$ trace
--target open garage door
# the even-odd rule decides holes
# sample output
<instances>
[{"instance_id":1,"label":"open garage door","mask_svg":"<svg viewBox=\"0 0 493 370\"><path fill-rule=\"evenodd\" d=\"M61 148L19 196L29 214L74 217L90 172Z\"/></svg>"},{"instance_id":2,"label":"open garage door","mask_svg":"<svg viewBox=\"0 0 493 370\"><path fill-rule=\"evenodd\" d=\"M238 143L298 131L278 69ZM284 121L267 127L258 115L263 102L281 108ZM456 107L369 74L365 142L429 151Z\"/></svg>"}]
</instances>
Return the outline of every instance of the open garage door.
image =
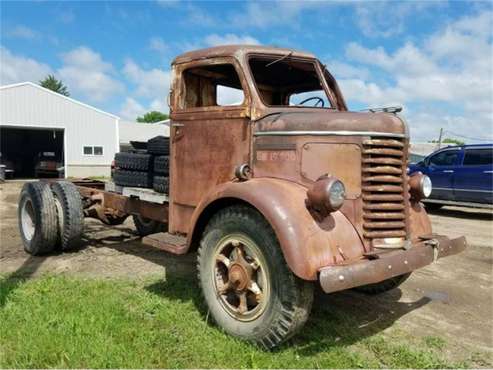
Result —
<instances>
[{"instance_id":1,"label":"open garage door","mask_svg":"<svg viewBox=\"0 0 493 370\"><path fill-rule=\"evenodd\" d=\"M64 146L64 133L63 129L39 129L11 127L0 127L0 143L1 161L6 167L6 178L35 178L64 177L64 161L65 157Z\"/></svg>"}]
</instances>

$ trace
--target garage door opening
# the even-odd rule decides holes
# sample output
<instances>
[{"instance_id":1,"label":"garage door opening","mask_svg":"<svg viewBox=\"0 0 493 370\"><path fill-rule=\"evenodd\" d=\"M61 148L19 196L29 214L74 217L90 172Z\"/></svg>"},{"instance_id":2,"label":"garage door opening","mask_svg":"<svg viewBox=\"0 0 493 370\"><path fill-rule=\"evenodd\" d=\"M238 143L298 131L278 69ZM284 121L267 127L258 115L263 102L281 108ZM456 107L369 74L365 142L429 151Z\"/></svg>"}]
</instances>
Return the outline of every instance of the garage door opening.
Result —
<instances>
[{"instance_id":1,"label":"garage door opening","mask_svg":"<svg viewBox=\"0 0 493 370\"><path fill-rule=\"evenodd\" d=\"M6 178L51 178L64 177L64 133L63 129L26 129L22 128L0 127L0 141L1 163L6 166Z\"/></svg>"}]
</instances>

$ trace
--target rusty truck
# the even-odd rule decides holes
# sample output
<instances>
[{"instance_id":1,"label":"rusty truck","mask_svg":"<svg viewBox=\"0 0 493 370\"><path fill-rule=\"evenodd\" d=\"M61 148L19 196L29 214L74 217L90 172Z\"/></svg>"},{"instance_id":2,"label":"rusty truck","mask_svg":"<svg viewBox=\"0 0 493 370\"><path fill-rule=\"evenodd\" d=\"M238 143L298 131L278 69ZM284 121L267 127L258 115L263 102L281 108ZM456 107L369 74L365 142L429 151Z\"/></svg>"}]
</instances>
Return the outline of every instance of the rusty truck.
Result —
<instances>
[{"instance_id":1,"label":"rusty truck","mask_svg":"<svg viewBox=\"0 0 493 370\"><path fill-rule=\"evenodd\" d=\"M245 45L216 47L184 53L172 61L172 79L169 97L170 115L169 194L153 194L150 189L144 194L135 189L117 189L97 181L60 181L27 183L22 190L19 206L19 226L25 249L30 254L48 253L59 245L64 250L80 243L84 217L96 218L109 225L121 223L131 214L144 242L174 254L196 253L199 284L211 318L229 334L271 349L300 331L309 316L316 286L328 293L349 289L375 294L396 288L415 270L446 256L459 253L467 247L465 237L453 239L433 233L430 220L420 201L430 194L432 185L428 177L420 173L408 174L409 129L398 108L371 109L363 112L350 112L336 81L326 67L313 54L287 49Z\"/></svg>"}]
</instances>

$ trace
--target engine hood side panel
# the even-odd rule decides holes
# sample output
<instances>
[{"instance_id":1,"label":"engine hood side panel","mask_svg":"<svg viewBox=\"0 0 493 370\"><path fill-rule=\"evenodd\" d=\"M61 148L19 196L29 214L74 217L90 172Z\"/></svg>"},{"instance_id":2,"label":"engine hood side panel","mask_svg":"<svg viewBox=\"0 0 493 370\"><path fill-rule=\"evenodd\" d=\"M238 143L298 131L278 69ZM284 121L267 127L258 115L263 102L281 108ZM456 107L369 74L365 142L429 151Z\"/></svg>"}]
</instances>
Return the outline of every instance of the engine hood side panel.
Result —
<instances>
[{"instance_id":1,"label":"engine hood side panel","mask_svg":"<svg viewBox=\"0 0 493 370\"><path fill-rule=\"evenodd\" d=\"M321 132L326 131L331 132L335 131L352 132L375 132L396 134L407 136L407 131L406 124L398 116L388 113L348 112L329 111L317 112L304 110L298 111L289 110L285 110L280 114L273 114L265 117L257 121L254 130L254 134L282 132Z\"/></svg>"}]
</instances>

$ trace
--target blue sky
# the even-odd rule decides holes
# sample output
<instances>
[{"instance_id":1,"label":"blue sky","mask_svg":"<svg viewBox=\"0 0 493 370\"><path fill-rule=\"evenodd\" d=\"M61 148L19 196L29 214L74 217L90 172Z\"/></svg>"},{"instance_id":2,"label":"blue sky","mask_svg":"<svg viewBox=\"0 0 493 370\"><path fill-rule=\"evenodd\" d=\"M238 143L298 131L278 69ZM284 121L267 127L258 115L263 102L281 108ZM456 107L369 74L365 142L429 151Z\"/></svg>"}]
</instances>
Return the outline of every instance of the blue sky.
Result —
<instances>
[{"instance_id":1,"label":"blue sky","mask_svg":"<svg viewBox=\"0 0 493 370\"><path fill-rule=\"evenodd\" d=\"M338 80L351 109L397 104L402 105L414 138L421 141L437 137L440 126L446 130L449 137L465 136L467 142L493 141L493 2L432 1L420 2L373 1L369 2L338 1L282 2L197 2L183 1L115 2L67 2L37 1L33 2L1 2L1 29L0 38L1 56L0 81L1 85L25 81L37 82L50 72L65 82L74 98L120 116L124 119L132 119L150 109L167 111L166 100L170 78L169 65L174 56L187 50L229 43L255 43L307 50L317 55L329 68Z\"/></svg>"}]
</instances>

